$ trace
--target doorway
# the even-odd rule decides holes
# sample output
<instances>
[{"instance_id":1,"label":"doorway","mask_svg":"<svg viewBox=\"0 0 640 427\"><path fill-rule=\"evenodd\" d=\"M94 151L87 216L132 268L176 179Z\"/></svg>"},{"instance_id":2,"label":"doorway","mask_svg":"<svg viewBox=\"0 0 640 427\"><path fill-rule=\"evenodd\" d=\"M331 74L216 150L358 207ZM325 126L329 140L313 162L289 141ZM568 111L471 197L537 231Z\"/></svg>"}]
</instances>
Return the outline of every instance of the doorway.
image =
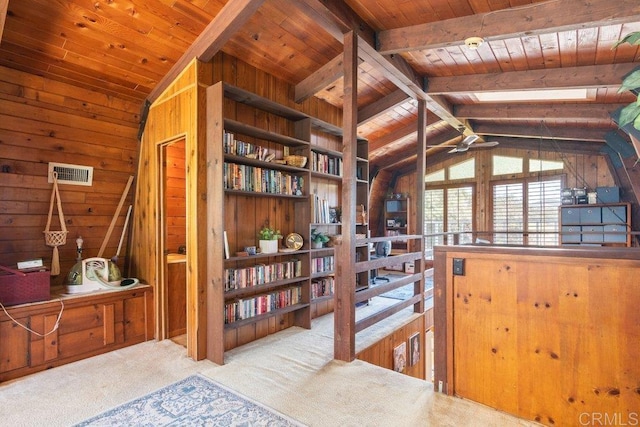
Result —
<instances>
[{"instance_id":1,"label":"doorway","mask_svg":"<svg viewBox=\"0 0 640 427\"><path fill-rule=\"evenodd\" d=\"M187 321L186 304L188 276L186 267L187 210L186 175L185 152L185 137L177 139L159 145L160 185L160 228L159 232L161 272L160 282L159 305L161 309L158 317L160 330L158 336L162 339L171 339L186 347Z\"/></svg>"}]
</instances>

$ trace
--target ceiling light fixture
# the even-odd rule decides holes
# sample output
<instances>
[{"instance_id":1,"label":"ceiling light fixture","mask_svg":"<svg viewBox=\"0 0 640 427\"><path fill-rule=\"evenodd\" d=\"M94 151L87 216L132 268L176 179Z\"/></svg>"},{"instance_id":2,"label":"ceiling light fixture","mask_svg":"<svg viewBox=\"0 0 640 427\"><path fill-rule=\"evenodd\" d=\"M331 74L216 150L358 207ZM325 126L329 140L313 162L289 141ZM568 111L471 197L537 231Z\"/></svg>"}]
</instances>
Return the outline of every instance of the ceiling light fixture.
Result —
<instances>
[{"instance_id":1,"label":"ceiling light fixture","mask_svg":"<svg viewBox=\"0 0 640 427\"><path fill-rule=\"evenodd\" d=\"M481 37L472 37L466 38L464 42L467 47L472 50L476 50L477 49L484 43L484 39Z\"/></svg>"}]
</instances>

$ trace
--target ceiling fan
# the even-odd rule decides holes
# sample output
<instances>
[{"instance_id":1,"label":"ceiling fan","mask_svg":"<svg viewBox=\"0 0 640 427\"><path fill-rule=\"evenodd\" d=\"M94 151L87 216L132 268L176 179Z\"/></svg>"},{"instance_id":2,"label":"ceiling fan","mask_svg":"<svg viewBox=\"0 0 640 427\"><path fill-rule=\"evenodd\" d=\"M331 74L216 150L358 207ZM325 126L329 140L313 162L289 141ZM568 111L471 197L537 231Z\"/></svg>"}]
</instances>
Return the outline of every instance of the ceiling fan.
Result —
<instances>
[{"instance_id":1,"label":"ceiling fan","mask_svg":"<svg viewBox=\"0 0 640 427\"><path fill-rule=\"evenodd\" d=\"M496 141L492 141L475 143L480 137L474 133L463 138L463 140L456 144L456 146L447 153L457 153L466 152L470 148L483 148L496 146L500 143ZM438 147L442 148L442 145L429 145L426 147L438 148Z\"/></svg>"}]
</instances>

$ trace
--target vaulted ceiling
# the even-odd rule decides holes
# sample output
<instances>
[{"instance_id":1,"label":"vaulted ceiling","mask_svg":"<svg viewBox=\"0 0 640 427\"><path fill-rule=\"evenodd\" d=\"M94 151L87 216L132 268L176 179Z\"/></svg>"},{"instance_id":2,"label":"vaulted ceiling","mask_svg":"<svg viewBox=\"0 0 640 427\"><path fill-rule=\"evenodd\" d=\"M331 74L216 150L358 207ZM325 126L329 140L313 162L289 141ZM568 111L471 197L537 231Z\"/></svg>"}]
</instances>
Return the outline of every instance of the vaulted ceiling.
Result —
<instances>
[{"instance_id":1,"label":"vaulted ceiling","mask_svg":"<svg viewBox=\"0 0 640 427\"><path fill-rule=\"evenodd\" d=\"M194 56L206 60L222 50L294 85L297 101L313 95L341 108L343 92L342 67L343 34L355 28L359 38L358 111L358 134L370 140L370 158L373 168L407 171L414 167L418 99L427 100L427 144L443 146L429 149L426 156L442 156L465 135L476 133L486 140L498 140L504 146L525 146L543 141L569 150L596 151L605 144L605 134L618 129L609 114L635 98L631 93L617 93L622 77L638 65L639 48L626 44L612 50L614 43L632 31L640 31L640 2L633 0L241 0L9 0L0 0L0 18L7 9L0 47L0 65L24 71L142 103L155 98L166 83ZM553 100L543 96L536 101L484 102L477 95L499 91L527 91L542 95L541 89L585 89L585 100ZM469 49L464 40L474 35L485 40L477 49Z\"/></svg>"}]
</instances>

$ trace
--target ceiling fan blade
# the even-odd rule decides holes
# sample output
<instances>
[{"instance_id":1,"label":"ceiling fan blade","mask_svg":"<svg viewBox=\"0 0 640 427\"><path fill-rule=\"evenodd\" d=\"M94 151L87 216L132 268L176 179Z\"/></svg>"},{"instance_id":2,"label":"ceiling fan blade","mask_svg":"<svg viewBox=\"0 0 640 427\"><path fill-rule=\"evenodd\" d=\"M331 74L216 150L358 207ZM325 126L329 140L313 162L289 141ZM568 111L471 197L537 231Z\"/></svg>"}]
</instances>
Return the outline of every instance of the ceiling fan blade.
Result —
<instances>
[{"instance_id":1,"label":"ceiling fan blade","mask_svg":"<svg viewBox=\"0 0 640 427\"><path fill-rule=\"evenodd\" d=\"M473 148L492 147L495 146L499 145L499 141L489 141L487 142L483 142L475 144L470 148Z\"/></svg>"},{"instance_id":2,"label":"ceiling fan blade","mask_svg":"<svg viewBox=\"0 0 640 427\"><path fill-rule=\"evenodd\" d=\"M475 134L465 136L461 142L461 143L467 145L467 146L472 144L479 139L479 136Z\"/></svg>"},{"instance_id":3,"label":"ceiling fan blade","mask_svg":"<svg viewBox=\"0 0 640 427\"><path fill-rule=\"evenodd\" d=\"M448 151L448 153L453 153L462 152L456 147ZM465 151L467 150L462 150Z\"/></svg>"}]
</instances>

